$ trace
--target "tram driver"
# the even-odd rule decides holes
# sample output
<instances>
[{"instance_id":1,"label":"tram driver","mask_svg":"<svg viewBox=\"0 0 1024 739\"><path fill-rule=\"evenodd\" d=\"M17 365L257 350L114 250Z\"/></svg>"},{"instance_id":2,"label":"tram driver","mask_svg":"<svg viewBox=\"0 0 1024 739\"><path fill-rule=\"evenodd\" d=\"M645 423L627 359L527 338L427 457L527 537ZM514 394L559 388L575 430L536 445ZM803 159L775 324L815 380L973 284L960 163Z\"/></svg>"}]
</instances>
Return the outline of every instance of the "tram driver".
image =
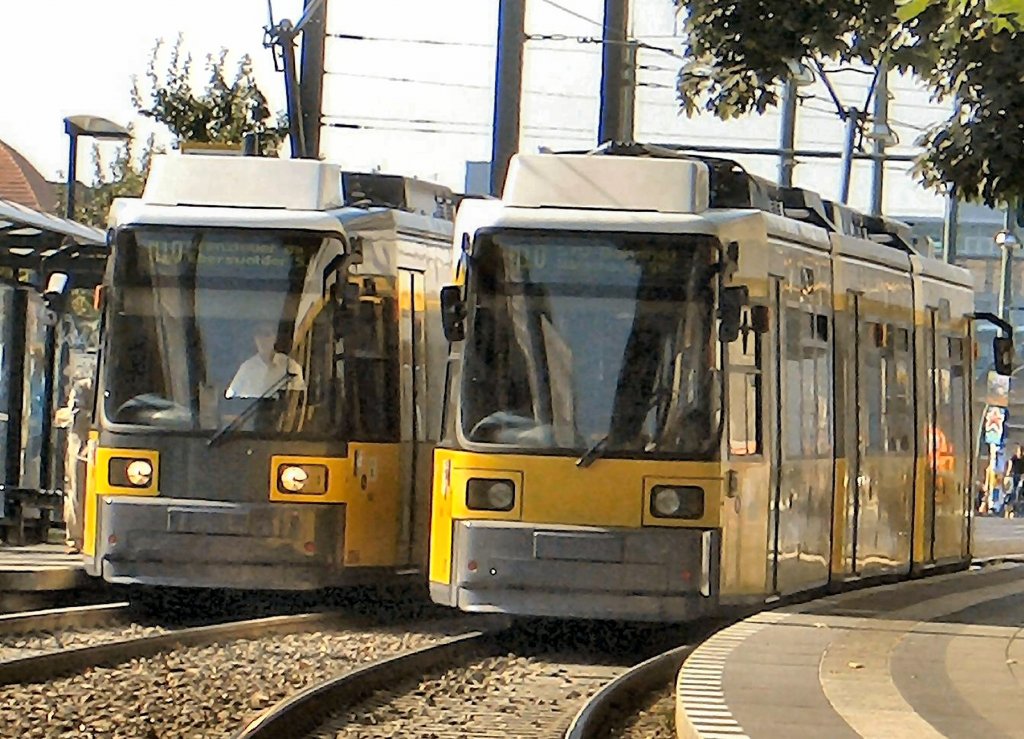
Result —
<instances>
[{"instance_id":1,"label":"tram driver","mask_svg":"<svg viewBox=\"0 0 1024 739\"><path fill-rule=\"evenodd\" d=\"M278 334L276 322L260 322L254 327L253 338L256 349L256 354L242 362L225 392L225 398L258 398L269 393L273 390L305 390L305 385L301 366L286 355L277 351L275 345Z\"/></svg>"}]
</instances>

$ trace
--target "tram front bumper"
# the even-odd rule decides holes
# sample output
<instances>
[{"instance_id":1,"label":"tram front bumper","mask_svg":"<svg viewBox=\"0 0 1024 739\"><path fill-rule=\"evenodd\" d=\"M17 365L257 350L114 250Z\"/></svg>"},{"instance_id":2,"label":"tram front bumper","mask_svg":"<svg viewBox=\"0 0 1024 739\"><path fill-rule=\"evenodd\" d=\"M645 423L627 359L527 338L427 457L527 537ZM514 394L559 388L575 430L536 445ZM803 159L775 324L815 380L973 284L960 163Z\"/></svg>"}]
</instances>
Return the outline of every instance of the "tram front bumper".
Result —
<instances>
[{"instance_id":1,"label":"tram front bumper","mask_svg":"<svg viewBox=\"0 0 1024 739\"><path fill-rule=\"evenodd\" d=\"M635 529L540 525L490 521L455 521L453 536L451 584L431 583L432 599L464 610L550 617L650 621L687 621L710 615L718 606L719 532L686 528L651 528Z\"/></svg>"},{"instance_id":2,"label":"tram front bumper","mask_svg":"<svg viewBox=\"0 0 1024 739\"><path fill-rule=\"evenodd\" d=\"M342 562L345 510L344 505L295 504L240 504L184 499L116 497L101 498L98 507L97 554L93 561L91 574L100 575L108 582L164 586L283 590L310 590L339 584Z\"/></svg>"}]
</instances>

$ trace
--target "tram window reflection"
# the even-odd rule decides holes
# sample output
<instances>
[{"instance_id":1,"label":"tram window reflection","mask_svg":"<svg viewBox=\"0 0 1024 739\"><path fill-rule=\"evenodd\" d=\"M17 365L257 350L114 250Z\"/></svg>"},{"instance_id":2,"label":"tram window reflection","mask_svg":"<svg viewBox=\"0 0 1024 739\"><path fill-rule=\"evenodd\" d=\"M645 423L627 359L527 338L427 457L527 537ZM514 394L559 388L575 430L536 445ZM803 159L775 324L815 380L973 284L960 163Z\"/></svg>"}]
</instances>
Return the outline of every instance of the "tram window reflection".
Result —
<instances>
[{"instance_id":1,"label":"tram window reflection","mask_svg":"<svg viewBox=\"0 0 1024 739\"><path fill-rule=\"evenodd\" d=\"M580 235L532 236L499 234L481 241L470 277L476 284L477 304L472 306L463 379L462 423L469 441L535 448L584 450L600 442L612 453L707 456L715 446L712 401L715 390L711 333L711 249L702 237L659 237L647 235Z\"/></svg>"}]
</instances>

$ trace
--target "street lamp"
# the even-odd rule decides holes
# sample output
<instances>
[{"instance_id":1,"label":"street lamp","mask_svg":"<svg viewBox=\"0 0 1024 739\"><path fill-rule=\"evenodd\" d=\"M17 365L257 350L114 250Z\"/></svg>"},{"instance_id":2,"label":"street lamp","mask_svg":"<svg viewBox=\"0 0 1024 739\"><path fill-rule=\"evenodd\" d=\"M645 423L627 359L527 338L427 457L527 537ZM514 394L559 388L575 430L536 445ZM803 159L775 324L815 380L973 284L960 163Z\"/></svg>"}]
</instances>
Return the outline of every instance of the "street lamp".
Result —
<instances>
[{"instance_id":1,"label":"street lamp","mask_svg":"<svg viewBox=\"0 0 1024 739\"><path fill-rule=\"evenodd\" d=\"M103 140L118 140L123 141L131 138L130 132L125 128L109 120L95 116L79 115L64 118L65 130L69 137L69 153L67 183L66 214L67 219L74 220L75 186L77 163L77 138L82 135Z\"/></svg>"}]
</instances>

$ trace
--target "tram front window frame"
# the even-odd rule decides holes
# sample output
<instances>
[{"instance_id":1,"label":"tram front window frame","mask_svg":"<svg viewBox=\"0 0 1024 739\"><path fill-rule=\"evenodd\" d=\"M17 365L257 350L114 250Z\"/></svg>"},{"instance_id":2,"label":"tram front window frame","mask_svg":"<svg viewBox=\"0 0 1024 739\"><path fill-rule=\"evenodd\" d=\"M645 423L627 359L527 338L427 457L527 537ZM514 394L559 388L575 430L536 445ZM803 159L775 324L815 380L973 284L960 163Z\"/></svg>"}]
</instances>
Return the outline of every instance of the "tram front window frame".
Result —
<instances>
[{"instance_id":1,"label":"tram front window frame","mask_svg":"<svg viewBox=\"0 0 1024 739\"><path fill-rule=\"evenodd\" d=\"M209 436L234 421L231 432L251 436L281 436L300 439L338 439L344 435L343 390L335 351L338 344L335 289L324 290L330 271L338 267L347 247L340 234L286 229L253 229L197 226L134 226L117 232L110 267L110 289L106 291L103 362L103 414L106 427ZM268 380L266 389L241 395L228 391L245 361L261 355L256 335L276 327L271 366L278 362L287 368L279 382Z\"/></svg>"},{"instance_id":2,"label":"tram front window frame","mask_svg":"<svg viewBox=\"0 0 1024 739\"><path fill-rule=\"evenodd\" d=\"M719 245L713 237L699 234L677 234L496 229L477 233L467 276L468 315L459 394L457 434L462 447L551 455L593 455L614 458L713 460L719 455L722 393L714 315Z\"/></svg>"}]
</instances>

